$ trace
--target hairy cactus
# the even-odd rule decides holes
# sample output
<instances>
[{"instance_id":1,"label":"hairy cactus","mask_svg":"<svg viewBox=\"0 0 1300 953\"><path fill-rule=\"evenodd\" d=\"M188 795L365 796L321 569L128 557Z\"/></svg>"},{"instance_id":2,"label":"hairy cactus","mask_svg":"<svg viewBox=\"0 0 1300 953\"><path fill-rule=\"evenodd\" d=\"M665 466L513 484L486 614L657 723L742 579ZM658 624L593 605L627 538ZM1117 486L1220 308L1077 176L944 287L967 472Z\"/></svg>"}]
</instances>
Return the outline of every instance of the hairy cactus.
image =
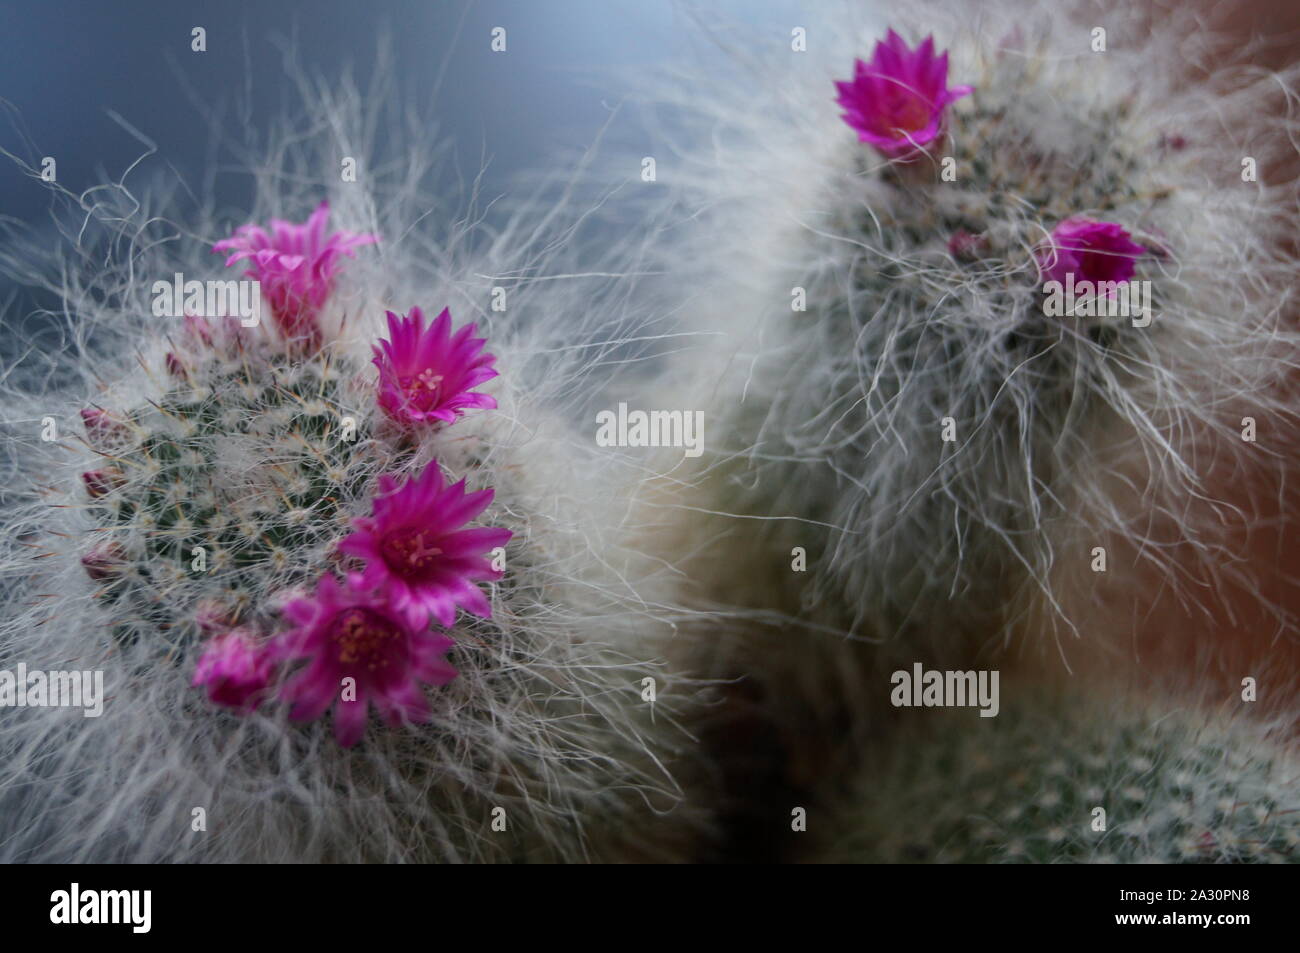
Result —
<instances>
[{"instance_id":1,"label":"hairy cactus","mask_svg":"<svg viewBox=\"0 0 1300 953\"><path fill-rule=\"evenodd\" d=\"M97 597L114 617L114 638L131 645L143 638L162 654L188 650L199 637L198 610L203 607L234 622L263 622L277 611L273 594L312 582L328 567L336 541L347 531L352 513L371 491L375 474L400 465L401 454L372 439L372 414L363 411L362 367L343 356L294 361L259 334L258 339L232 329L191 331L183 349L166 354L172 370L151 368L160 385L158 397L121 413L101 411L88 440L101 454L85 508L91 523L85 537L92 545L82 560L99 582Z\"/></svg>"},{"instance_id":2,"label":"hairy cactus","mask_svg":"<svg viewBox=\"0 0 1300 953\"><path fill-rule=\"evenodd\" d=\"M916 713L884 750L874 751L870 766L826 811L810 810L808 830L816 845L804 857L825 862L950 863L1296 863L1300 861L1300 770L1284 724L1269 727L1228 711L1203 709L1185 696L1147 698L1082 697L1077 690L1051 696L1039 691L1006 703L997 718L983 719L966 709Z\"/></svg>"},{"instance_id":3,"label":"hairy cactus","mask_svg":"<svg viewBox=\"0 0 1300 953\"><path fill-rule=\"evenodd\" d=\"M1258 183L1242 172L1294 151L1287 138L1297 122L1276 77L1226 69L1209 82L1179 85L1171 39L1151 38L1119 13L1108 14L1109 47L1094 53L1090 29L1051 10L935 3L909 6L902 38L837 7L808 29L807 51L778 48L736 64L734 84L710 89L692 77L675 103L700 116L708 148L682 148L676 177L698 230L666 252L666 266L692 294L686 324L702 341L676 392L715 419L716 440L696 471L673 474L692 489L675 545L697 552L701 599L744 607L754 622L710 648L723 674L753 676L791 725L794 705L825 711L821 727L794 727L803 736L870 712L876 699L855 688L864 675L906 659L962 664L1019 632L1073 637L1092 580L1122 589L1137 573L1114 558L1105 577L1093 573L1098 548L1123 547L1185 593L1232 576L1248 588L1251 569L1226 551L1226 530L1248 524L1252 514L1217 501L1225 473L1233 480L1274 465L1293 437L1293 412L1279 386L1293 361L1295 182ZM1150 290L1150 314L1106 314L1123 303L1098 286L1060 314L1050 310L1047 281L1059 277ZM745 564L726 557L727 546L755 554Z\"/></svg>"},{"instance_id":4,"label":"hairy cactus","mask_svg":"<svg viewBox=\"0 0 1300 953\"><path fill-rule=\"evenodd\" d=\"M335 209L379 236L327 231L324 205L303 225L247 226L215 247L259 281L266 320L246 328L234 314L160 316L148 299L153 278L223 279L210 256L211 239L173 241L175 227L119 184L86 204L88 247L75 246L51 285L76 321L58 347L37 346L7 377L3 579L9 598L0 629L0 667L103 672L103 714L28 704L0 721L0 853L6 860L409 861L682 860L701 847L708 829L705 805L687 794L701 776L678 716L696 703L697 684L665 668L664 644L676 621L670 569L640 556L629 514L640 479L572 429L573 414L600 386L595 362L629 332L612 297L596 286L492 276L565 274L567 209L520 210L495 229L451 225L430 235L413 224L438 206L416 182L380 183L365 193L357 183L335 186ZM260 178L259 213L310 208L315 168L330 168L341 144L299 137ZM361 96L345 91L308 111L331 119L317 127L362 132ZM426 328L417 308L451 306ZM221 234L209 216L192 233Z\"/></svg>"},{"instance_id":5,"label":"hairy cactus","mask_svg":"<svg viewBox=\"0 0 1300 953\"><path fill-rule=\"evenodd\" d=\"M1287 627L1234 538L1257 514L1225 485L1283 486L1295 415L1283 383L1294 362L1296 183L1278 179L1274 160L1295 158L1292 80L1229 67L1184 84L1172 64L1197 52L1112 12L1093 30L1046 5L914 3L888 32L845 0L774 49L746 42L666 93L674 115L698 118L696 142L660 155L657 226L617 243L584 232L597 214L574 180L546 185L518 207L441 199L432 140L401 147L392 89L306 84L305 125L243 151L218 137L254 177L252 222L234 230L205 195L193 212L131 176L76 196L50 183L66 238L51 269L19 241L0 244L0 268L60 299L31 340L4 339L0 475L0 859L14 861L673 861L712 856L721 820L726 852L849 861L1300 860L1292 716L1270 726L1205 706L1203 695L1017 691L996 714L891 712L887 672L906 663L971 670L1023 635L1035 655L1067 636L1102 650L1098 621L1135 618L1231 590L1258 596L1269 630ZM590 429L633 398L702 441L635 454ZM789 827L773 835L773 806L807 805L808 834ZM81 712L67 689L83 671L103 687ZM666 275L672 290L645 298L637 275ZM339 155L367 174L336 181Z\"/></svg>"}]
</instances>

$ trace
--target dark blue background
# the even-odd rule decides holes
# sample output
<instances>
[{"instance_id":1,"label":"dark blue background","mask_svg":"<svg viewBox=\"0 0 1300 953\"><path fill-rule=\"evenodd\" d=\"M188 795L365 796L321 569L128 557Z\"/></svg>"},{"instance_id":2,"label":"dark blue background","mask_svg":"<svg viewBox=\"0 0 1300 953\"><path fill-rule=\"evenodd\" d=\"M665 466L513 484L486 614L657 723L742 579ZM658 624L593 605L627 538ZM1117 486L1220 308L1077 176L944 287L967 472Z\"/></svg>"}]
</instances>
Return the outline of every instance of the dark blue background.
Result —
<instances>
[{"instance_id":1,"label":"dark blue background","mask_svg":"<svg viewBox=\"0 0 1300 953\"><path fill-rule=\"evenodd\" d=\"M702 39L691 9L666 0L148 0L0 0L0 146L38 167L42 155L56 158L58 184L74 194L122 176L147 147L110 114L115 113L158 147L132 171L126 183L137 193L161 182L185 183L167 216L184 221L185 189L213 198L223 211L248 208L253 183L230 154L214 154L211 112L221 112L225 128L263 140L272 124L298 101L295 86L285 71L285 49L292 49L302 72L332 85L349 68L365 86L383 37L390 39L401 103L415 104L436 119L440 139L451 144L454 160L442 170L450 182L480 174L484 203L517 189L521 174L560 170L610 123L605 141L634 155L655 154L654 133L634 100L649 90L652 72ZM42 252L63 242L51 221L51 192L0 156L0 254L20 248L24 259L43 266ZM0 321L25 339L60 324L57 298L14 281L0 262ZM710 0L704 13L786 33L800 21L798 0ZM508 31L507 53L491 51L491 30L499 25ZM191 51L191 29L205 27L207 52ZM0 341L0 357L11 360L14 352Z\"/></svg>"}]
</instances>

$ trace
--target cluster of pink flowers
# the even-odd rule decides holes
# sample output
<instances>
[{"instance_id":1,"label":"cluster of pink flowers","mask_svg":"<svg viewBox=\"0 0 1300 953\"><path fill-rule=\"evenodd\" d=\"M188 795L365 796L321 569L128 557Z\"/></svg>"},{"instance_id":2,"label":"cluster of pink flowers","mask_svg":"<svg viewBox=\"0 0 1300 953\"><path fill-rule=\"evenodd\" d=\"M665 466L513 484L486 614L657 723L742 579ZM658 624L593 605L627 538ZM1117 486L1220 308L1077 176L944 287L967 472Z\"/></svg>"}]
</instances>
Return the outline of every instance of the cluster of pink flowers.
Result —
<instances>
[{"instance_id":1,"label":"cluster of pink flowers","mask_svg":"<svg viewBox=\"0 0 1300 953\"><path fill-rule=\"evenodd\" d=\"M476 583L500 579L501 573L493 568L488 553L508 542L513 533L503 528L465 528L493 501L492 489L466 494L464 480L447 488L437 461L430 461L421 474L400 485L390 475L381 477L370 517L355 520L356 530L339 542L339 552L364 559L364 571L349 573L342 584L330 573L320 579L314 593L288 602L282 614L292 627L271 641L268 651L276 661L308 663L281 688L280 697L292 704L291 718L316 719L336 701L334 734L342 745L354 744L364 733L369 705L373 703L388 724L428 720L429 710L421 685L444 685L458 674L444 658L455 642L445 634L431 629L431 621L450 629L459 608L488 619L492 608Z\"/></svg>"},{"instance_id":2,"label":"cluster of pink flowers","mask_svg":"<svg viewBox=\"0 0 1300 953\"><path fill-rule=\"evenodd\" d=\"M513 533L498 527L465 527L493 501L492 489L466 494L464 480L447 488L436 460L429 463L421 474L400 485L390 476L382 476L371 517L355 520L356 530L340 542L338 551L365 559L364 571L348 573L342 583L330 572L320 578L314 592L288 601L281 613L291 627L268 640L259 640L243 627L223 629L208 641L192 683L205 686L212 701L246 714L268 697L280 664L307 663L279 687L278 697L292 705L292 719L315 719L334 706L335 736L341 745L353 745L364 733L371 703L390 725L428 720L429 710L422 685L444 685L458 674L444 657L455 642L430 624L451 628L458 608L489 619L492 607L476 583L500 579L487 554L508 542Z\"/></svg>"},{"instance_id":3,"label":"cluster of pink flowers","mask_svg":"<svg viewBox=\"0 0 1300 953\"><path fill-rule=\"evenodd\" d=\"M871 62L856 59L853 80L835 82L844 121L855 130L860 141L869 144L889 160L908 163L934 153L945 136L947 106L974 91L971 86L948 87L948 54L935 55L933 36L928 36L914 50L891 28L884 41L877 42ZM1077 282L1123 282L1132 279L1135 259L1146 252L1121 225L1075 216L1058 223L1035 256L1042 281L1063 281L1072 274ZM960 261L979 256L981 238L959 230L949 239L949 252Z\"/></svg>"},{"instance_id":4,"label":"cluster of pink flowers","mask_svg":"<svg viewBox=\"0 0 1300 953\"><path fill-rule=\"evenodd\" d=\"M339 542L339 553L361 560L363 567L340 580L328 572L318 580L314 591L289 600L280 612L287 628L269 637L224 615L218 606L203 605L195 618L206 639L191 684L204 687L211 701L246 715L273 698L289 703L294 719L315 719L333 707L335 736L341 745L352 745L364 735L371 704L388 724L428 721L430 710L423 686L446 684L458 674L445 657L455 642L443 631L453 626L458 608L487 619L492 607L477 584L501 578L488 554L510 540L509 529L467 526L492 503L494 490L467 492L464 480L448 487L436 459L403 483L391 475L380 476L370 516L355 520L355 531ZM452 333L451 316L445 308L428 327L418 307L406 317L388 313L388 336L373 349L379 374L377 406L407 431L453 424L467 409L496 407L493 398L472 389L498 375L472 323ZM213 250L233 250L226 265L248 260L285 340L318 349L324 335L317 319L333 288L340 260L377 237L346 232L326 233L327 205L323 203L303 226L274 220L269 230L247 224ZM190 347L208 349L244 343L244 329L187 317L185 331ZM82 411L88 442L102 450L126 435L126 426L99 409ZM121 564L124 554L111 543L82 559L93 579L109 579ZM82 475L92 498L111 492L118 482L118 472L106 468ZM186 373L179 358L175 360L174 374Z\"/></svg>"}]
</instances>

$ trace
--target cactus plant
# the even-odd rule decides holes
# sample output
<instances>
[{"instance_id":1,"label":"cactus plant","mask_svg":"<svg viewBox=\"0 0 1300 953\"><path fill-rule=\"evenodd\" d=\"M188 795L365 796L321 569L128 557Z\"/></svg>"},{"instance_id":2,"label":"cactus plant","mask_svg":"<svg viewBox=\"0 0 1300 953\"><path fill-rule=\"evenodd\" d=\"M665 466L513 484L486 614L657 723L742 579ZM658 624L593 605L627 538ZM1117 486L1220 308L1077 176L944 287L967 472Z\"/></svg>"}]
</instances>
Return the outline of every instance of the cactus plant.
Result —
<instances>
[{"instance_id":1,"label":"cactus plant","mask_svg":"<svg viewBox=\"0 0 1300 953\"><path fill-rule=\"evenodd\" d=\"M1223 706L1207 708L1185 693L1153 696L1106 692L1085 696L1077 684L1062 692L1031 691L1004 705L998 717L983 720L969 710L917 711L885 750L874 750L869 769L840 791L826 810L810 810L809 837L816 842L804 858L828 862L945 863L1300 863L1300 767L1287 736L1289 720L1270 725Z\"/></svg>"},{"instance_id":2,"label":"cactus plant","mask_svg":"<svg viewBox=\"0 0 1300 953\"><path fill-rule=\"evenodd\" d=\"M1220 502L1221 478L1275 469L1294 440L1293 409L1281 388L1293 358L1295 181L1252 181L1243 171L1294 151L1286 134L1296 122L1275 77L1224 67L1211 81L1179 84L1171 28L1152 38L1119 11L1106 14L1110 45L1093 53L1089 26L1046 9L984 4L975 18L959 5L932 2L899 11L901 35L861 23L847 6L831 6L807 31L807 49L770 48L735 63L735 83L707 85L688 71L672 104L698 116L707 148L680 147L673 169L694 228L664 251L664 267L691 295L684 324L701 342L672 389L716 420L719 438L695 470L673 474L689 492L674 546L702 553L694 569L703 602L741 607L753 623L730 628L708 647L720 674L753 678L793 734L844 737L842 720L859 723L876 709L861 680L904 660L959 666L1022 633L1047 645L1073 636L1100 588L1140 597L1136 566L1150 564L1188 600L1206 599L1226 577L1249 590L1252 568L1231 553L1227 530L1248 525L1253 514ZM1047 282L1058 277L1150 290L1151 314L1107 314L1124 303L1100 284L1065 314L1054 312ZM1094 577L1096 548L1127 547L1135 561ZM1253 443L1246 417L1269 432ZM726 556L736 546L754 555L744 563Z\"/></svg>"},{"instance_id":3,"label":"cactus plant","mask_svg":"<svg viewBox=\"0 0 1300 953\"><path fill-rule=\"evenodd\" d=\"M676 617L669 570L640 556L627 515L640 475L601 455L571 416L600 383L588 359L620 344L620 313L608 288L502 277L566 272L568 208L520 209L489 229L428 200L417 177L333 186L335 217L366 225L330 233L324 204L303 224L245 225L224 241L210 210L176 242L164 210L118 183L86 209L96 248L76 246L50 284L77 322L58 347L34 348L6 380L5 530L0 574L9 596L0 629L0 666L102 671L108 697L98 718L56 707L15 707L0 724L0 850L6 860L429 861L684 860L707 838L707 805L689 793L702 775L678 716L697 702L699 684L666 668L663 649ZM258 212L309 210L327 185L316 172L359 145L318 136L321 128L364 134L363 97L346 89L309 104L314 133L287 136L258 177ZM249 328L232 314L149 315L152 277L224 280L211 249L259 282L267 319ZM447 227L416 229L427 208ZM426 326L416 305L446 310ZM487 310L490 295L509 303L505 314ZM412 146L413 171L431 151Z\"/></svg>"}]
</instances>

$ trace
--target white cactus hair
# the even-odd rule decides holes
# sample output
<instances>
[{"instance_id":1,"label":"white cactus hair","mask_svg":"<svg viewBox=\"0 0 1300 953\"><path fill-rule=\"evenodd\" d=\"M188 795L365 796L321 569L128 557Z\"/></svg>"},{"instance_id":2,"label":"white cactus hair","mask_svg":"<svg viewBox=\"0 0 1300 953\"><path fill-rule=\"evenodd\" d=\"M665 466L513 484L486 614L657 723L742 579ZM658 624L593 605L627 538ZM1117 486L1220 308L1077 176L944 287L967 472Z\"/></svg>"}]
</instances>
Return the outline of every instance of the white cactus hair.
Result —
<instances>
[{"instance_id":1,"label":"white cactus hair","mask_svg":"<svg viewBox=\"0 0 1300 953\"><path fill-rule=\"evenodd\" d=\"M1174 17L1153 31L1122 10L1106 12L1107 51L1091 51L1089 26L1055 4L941 2L892 7L889 22L864 23L855 4L820 5L807 28L807 52L791 52L788 32L759 37L749 27L717 26L708 84L689 66L664 85L658 100L694 120L686 142L658 165L688 223L665 250L665 268L689 292L682 325L702 341L672 388L680 404L684 386L713 421L714 442L695 475L677 474L692 489L681 522L704 556L693 569L705 601L732 601L755 620L708 646L726 676L755 676L776 696L835 711L871 708L851 686L904 658L966 661L1018 639L1049 648L1076 638L1101 585L1115 591L1149 567L1187 602L1210 601L1224 584L1259 592L1255 569L1232 549L1232 536L1260 515L1223 487L1278 486L1295 437L1295 414L1284 381L1295 364L1297 182L1263 171L1296 153L1296 68L1281 74L1211 59ZM854 137L839 116L832 80L846 78L888 27L951 52L948 85L971 84L976 92L950 107L947 153L957 157L956 182L940 182L938 157L902 172ZM1032 254L1057 222L1075 213L1118 222L1150 250L1136 277L1153 281L1155 318L1147 328L1045 318ZM961 263L945 242L962 219L985 224L990 247ZM1130 546L1133 563L1099 578L1088 570L1093 546ZM1189 83L1177 67L1203 56L1210 78ZM808 572L790 572L792 548L807 549ZM1242 182L1244 156L1257 160L1260 182ZM1241 439L1247 415L1261 428L1258 443ZM723 545L756 553L745 563L724 557ZM806 291L807 312L791 310L795 286ZM945 417L956 423L956 443L940 441ZM1285 628L1285 608L1271 605L1276 626Z\"/></svg>"},{"instance_id":2,"label":"white cactus hair","mask_svg":"<svg viewBox=\"0 0 1300 953\"><path fill-rule=\"evenodd\" d=\"M310 79L286 56L301 104L269 140L238 136L214 111L212 167L248 175L250 208L216 208L213 185L151 180L152 144L140 163L79 195L51 183L58 241L0 226L0 270L59 303L26 316L8 315L0 395L0 670L103 671L107 698L100 718L69 707L11 707L0 720L0 861L269 862L687 861L757 844L805 860L1300 860L1292 670L1265 666L1271 700L1253 716L1211 694L1227 645L1191 645L1198 675L1150 689L1137 665L1097 693L1098 674L1158 608L1214 612L1230 593L1254 597L1266 628L1289 633L1294 620L1242 540L1262 523L1286 522L1295 440L1297 178L1297 67L1276 73L1241 64L1173 13L1154 31L1137 14L1111 9L1093 23L1054 3L917 1L870 22L861 3L835 0L807 12L806 47L696 12L714 49L650 89L672 116L653 146L659 176L642 229L629 229L586 154L569 174L543 176L508 202L447 171L450 152L425 114L403 113L384 50L371 85ZM243 717L218 708L191 682L202 641L195 610L215 600L264 631L287 599L343 565L335 544L370 507L379 474L414 475L430 462L496 497L477 522L512 530L504 578L483 586L493 617L458 616L451 683L429 690L433 720L392 729L372 717L361 743L341 748L327 718L301 725L277 702ZM268 315L254 343L220 334L200 347L179 320L152 315L154 280L239 278L209 249L240 223L301 219L327 197L334 227L380 235L347 264L324 312L325 358L290 362ZM370 357L386 312L417 307L476 324L501 375L481 386L499 405L407 440L375 405ZM976 88L949 108L944 151L912 164L888 164L842 122L833 90L889 27L950 52L949 84ZM1035 256L1056 224L1074 214L1117 222L1147 249L1135 277L1152 281L1154 321L1044 316ZM888 674L906 661L949 670L1008 660L1000 717L892 710ZM594 442L593 412L623 401L705 414L704 455L613 453ZM122 426L116 450L82 433L79 410L100 407ZM220 574L186 571L194 527L210 534ZM778 844L791 804L808 804L821 833ZM1073 683L1043 675L1068 646L1093 658ZM1100 785L1113 833L1094 838L1085 811ZM113 542L114 576L90 579L82 560ZM90 500L81 475L108 465L113 488ZM0 151L34 179L36 150ZM167 481L190 469L221 491ZM356 159L360 181L339 181L340 158ZM958 228L975 240L961 255L946 244ZM1110 552L1109 572L1089 570L1097 546ZM1090 49L1090 27L1106 28L1106 52ZM956 158L955 181L939 179L941 156Z\"/></svg>"},{"instance_id":3,"label":"white cactus hair","mask_svg":"<svg viewBox=\"0 0 1300 953\"><path fill-rule=\"evenodd\" d=\"M441 151L423 116L401 124L375 107L396 101L389 87L302 82L303 110L268 143L235 149L227 127L220 130L223 145L254 180L254 205L233 221L202 198L134 186L138 173L76 196L54 187L68 214L60 249L37 248L12 235L3 252L6 270L57 295L67 320L61 334L18 349L4 376L4 518L0 578L6 597L0 628L0 668L103 670L108 698L101 718L62 708L13 708L0 722L0 857L7 861L418 861L687 859L705 843L709 825L692 740L679 720L699 700L700 684L665 666L665 644L677 621L671 566L639 555L634 504L646 475L601 452L572 424L599 393L604 376L635 352L640 323L624 282L573 274L574 235L585 210L565 187L489 217L474 182L449 202L431 192L428 172ZM380 471L410 472L435 455L447 472L497 492L483 522L513 529L506 579L491 586L492 620L460 616L452 658L460 677L432 692L433 722L394 729L372 724L360 745L340 749L323 721L291 726L281 705L241 718L215 708L191 682L197 650L194 640L114 639L82 565L93 523L79 474L102 460L82 438L77 411L93 405L118 413L163 402L169 388L162 355L177 348L180 321L151 317L151 283L180 271L188 278L230 278L209 246L241 220L301 219L324 197L331 199L332 226L379 233L382 242L348 263L322 323L340 331L333 352L340 379L324 430L336 433L338 414L378 419L373 397L352 387L365 373L386 310L450 308L457 326L475 320L502 374L485 387L499 403L421 441L413 454L398 458L369 432L370 446L347 457L345 484L369 486ZM368 490L347 498L316 544L297 547L286 573L262 572L249 582L254 607L267 607L287 581L330 569L330 549L343 522L368 512ZM264 443L227 441L223 473L235 482L291 460L273 431ZM337 182L339 156L356 156L365 172L360 183ZM174 608L192 605L198 583L177 578ZM491 287L506 288L507 312L489 310ZM60 440L41 442L41 420L58 422ZM52 270L32 267L34 254L62 256ZM191 830L194 808L206 810L206 832ZM656 681L655 703L643 701L643 678ZM285 423L292 425L302 409L286 398ZM505 831L492 830L497 807L504 809ZM401 146L391 138L398 125L409 135Z\"/></svg>"}]
</instances>

